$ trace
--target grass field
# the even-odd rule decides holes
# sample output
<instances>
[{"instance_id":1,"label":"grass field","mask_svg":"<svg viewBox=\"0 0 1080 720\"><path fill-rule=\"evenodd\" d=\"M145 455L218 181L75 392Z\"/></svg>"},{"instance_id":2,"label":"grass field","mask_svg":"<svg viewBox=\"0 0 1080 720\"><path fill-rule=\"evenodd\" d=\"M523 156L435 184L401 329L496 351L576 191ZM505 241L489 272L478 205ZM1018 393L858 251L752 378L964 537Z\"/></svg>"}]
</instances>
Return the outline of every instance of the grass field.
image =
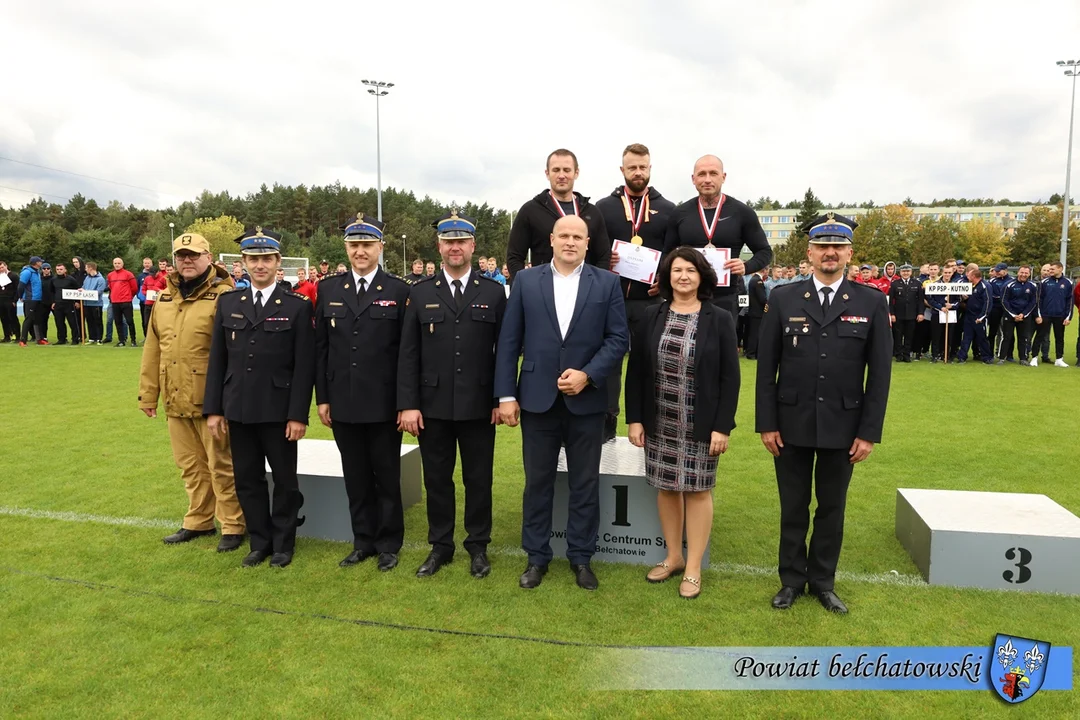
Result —
<instances>
[{"instance_id":1,"label":"grass field","mask_svg":"<svg viewBox=\"0 0 1080 720\"><path fill-rule=\"evenodd\" d=\"M381 575L371 562L347 571L336 567L349 546L300 538L295 563L285 571L240 570L241 553L217 555L215 537L167 548L159 538L178 527L186 502L162 420L149 421L135 407L140 349L106 347L0 346L0 459L0 717L317 717L994 717L1009 714L1075 718L1080 712L1080 691L1040 693L1020 707L1007 708L989 693L621 692L595 691L593 681L607 671L599 645L777 646L782 645L989 645L998 631L1080 648L1080 597L930 587L923 582L892 531L897 486L1044 493L1079 514L1077 409L1080 405L1080 369L919 365L896 365L883 445L854 472L837 590L853 610L847 617L827 615L813 600L802 600L786 614L773 611L778 506L771 460L753 432L753 364L745 361L739 425L720 464L710 569L697 602L679 600L676 584L645 584L643 567L595 563L602 587L593 594L576 589L565 560L557 561L538 591L519 590L522 470L518 429L498 429L492 576L482 582L469 578L465 553L433 579L417 580L412 574L427 553L423 506L408 509L401 568ZM309 436L329 439L329 431L315 424ZM1070 364L1076 325L1067 337Z\"/></svg>"}]
</instances>

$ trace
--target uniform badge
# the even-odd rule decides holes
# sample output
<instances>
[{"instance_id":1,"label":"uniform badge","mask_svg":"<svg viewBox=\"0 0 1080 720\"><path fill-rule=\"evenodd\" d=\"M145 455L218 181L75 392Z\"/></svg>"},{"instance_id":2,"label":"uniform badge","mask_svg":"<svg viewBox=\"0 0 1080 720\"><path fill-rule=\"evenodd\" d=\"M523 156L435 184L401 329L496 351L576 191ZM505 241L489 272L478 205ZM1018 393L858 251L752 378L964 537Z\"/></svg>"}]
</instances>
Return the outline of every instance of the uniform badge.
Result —
<instances>
[{"instance_id":1,"label":"uniform badge","mask_svg":"<svg viewBox=\"0 0 1080 720\"><path fill-rule=\"evenodd\" d=\"M349 289L350 286L347 282L344 286L345 289Z\"/></svg>"},{"instance_id":2,"label":"uniform badge","mask_svg":"<svg viewBox=\"0 0 1080 720\"><path fill-rule=\"evenodd\" d=\"M241 301L246 301L247 299L247 297L246 296L242 296L241 299Z\"/></svg>"},{"instance_id":3,"label":"uniform badge","mask_svg":"<svg viewBox=\"0 0 1080 720\"><path fill-rule=\"evenodd\" d=\"M847 300L849 299L849 295L848 294L845 294L841 297L845 300Z\"/></svg>"},{"instance_id":4,"label":"uniform badge","mask_svg":"<svg viewBox=\"0 0 1080 720\"><path fill-rule=\"evenodd\" d=\"M475 279L474 280L474 285L479 285L479 281Z\"/></svg>"},{"instance_id":5,"label":"uniform badge","mask_svg":"<svg viewBox=\"0 0 1080 720\"><path fill-rule=\"evenodd\" d=\"M441 281L438 280L435 282L436 286L441 286Z\"/></svg>"},{"instance_id":6,"label":"uniform badge","mask_svg":"<svg viewBox=\"0 0 1080 720\"><path fill-rule=\"evenodd\" d=\"M231 317L234 318L241 319L245 318L243 314L231 313Z\"/></svg>"},{"instance_id":7,"label":"uniform badge","mask_svg":"<svg viewBox=\"0 0 1080 720\"><path fill-rule=\"evenodd\" d=\"M990 650L995 661L991 666L993 673L990 678L995 693L1009 704L1016 704L1034 696L1042 686L1046 675L1051 645L1049 642L1001 634L997 634ZM1003 668L999 671L995 669L999 665Z\"/></svg>"},{"instance_id":8,"label":"uniform badge","mask_svg":"<svg viewBox=\"0 0 1080 720\"><path fill-rule=\"evenodd\" d=\"M763 312L768 312L769 310L769 305L766 303L763 309Z\"/></svg>"},{"instance_id":9,"label":"uniform badge","mask_svg":"<svg viewBox=\"0 0 1080 720\"><path fill-rule=\"evenodd\" d=\"M434 303L436 304L427 304L425 305L425 309L436 309L440 307L438 303Z\"/></svg>"},{"instance_id":10,"label":"uniform badge","mask_svg":"<svg viewBox=\"0 0 1080 720\"><path fill-rule=\"evenodd\" d=\"M807 292L804 295L805 300L810 298L810 294L811 293Z\"/></svg>"},{"instance_id":11,"label":"uniform badge","mask_svg":"<svg viewBox=\"0 0 1080 720\"><path fill-rule=\"evenodd\" d=\"M343 306L344 304L345 303L332 301L328 303L331 306Z\"/></svg>"},{"instance_id":12,"label":"uniform badge","mask_svg":"<svg viewBox=\"0 0 1080 720\"><path fill-rule=\"evenodd\" d=\"M279 305L281 304L281 300L276 298L275 303Z\"/></svg>"},{"instance_id":13,"label":"uniform badge","mask_svg":"<svg viewBox=\"0 0 1080 720\"><path fill-rule=\"evenodd\" d=\"M330 322L331 326L335 328L336 328L336 319L334 318L332 318Z\"/></svg>"},{"instance_id":14,"label":"uniform badge","mask_svg":"<svg viewBox=\"0 0 1080 720\"><path fill-rule=\"evenodd\" d=\"M204 299L212 300L216 298L218 294L216 293L208 293L204 295Z\"/></svg>"},{"instance_id":15,"label":"uniform badge","mask_svg":"<svg viewBox=\"0 0 1080 720\"><path fill-rule=\"evenodd\" d=\"M380 285L376 287L376 290L380 291L384 288Z\"/></svg>"}]
</instances>

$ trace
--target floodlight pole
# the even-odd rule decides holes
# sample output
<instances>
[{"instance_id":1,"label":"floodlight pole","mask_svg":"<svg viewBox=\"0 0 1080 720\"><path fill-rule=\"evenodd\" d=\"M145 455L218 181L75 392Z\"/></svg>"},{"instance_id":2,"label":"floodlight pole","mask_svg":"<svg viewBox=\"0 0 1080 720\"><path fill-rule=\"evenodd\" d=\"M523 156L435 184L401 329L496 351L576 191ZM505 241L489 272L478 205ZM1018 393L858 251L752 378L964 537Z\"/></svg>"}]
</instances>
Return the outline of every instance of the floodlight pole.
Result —
<instances>
[{"instance_id":1,"label":"floodlight pole","mask_svg":"<svg viewBox=\"0 0 1080 720\"><path fill-rule=\"evenodd\" d=\"M1063 267L1067 267L1066 263L1068 240L1068 233L1070 221L1070 192L1071 170L1071 156L1073 140L1073 132L1075 105L1076 78L1080 71L1080 60L1070 60L1066 61L1058 61L1057 65L1068 68L1064 71L1065 75L1072 78L1072 91L1070 112L1065 191L1063 202L1063 214L1062 233L1060 249L1060 261Z\"/></svg>"},{"instance_id":2,"label":"floodlight pole","mask_svg":"<svg viewBox=\"0 0 1080 720\"><path fill-rule=\"evenodd\" d=\"M382 211L381 166L381 123L379 99L388 94L389 88L393 87L395 83L371 80L361 80L362 84L369 87L368 93L374 96L376 100L377 138L377 220L383 221Z\"/></svg>"}]
</instances>

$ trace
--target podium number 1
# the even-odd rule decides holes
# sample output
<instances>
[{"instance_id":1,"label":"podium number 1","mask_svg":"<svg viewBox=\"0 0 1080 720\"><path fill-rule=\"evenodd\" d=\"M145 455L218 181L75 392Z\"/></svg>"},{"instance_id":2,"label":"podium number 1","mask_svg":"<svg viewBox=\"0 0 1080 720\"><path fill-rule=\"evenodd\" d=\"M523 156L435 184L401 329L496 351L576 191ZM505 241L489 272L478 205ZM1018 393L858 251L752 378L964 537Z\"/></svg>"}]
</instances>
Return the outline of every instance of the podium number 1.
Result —
<instances>
[{"instance_id":1,"label":"podium number 1","mask_svg":"<svg viewBox=\"0 0 1080 720\"><path fill-rule=\"evenodd\" d=\"M632 525L627 520L628 510L628 486L624 485L614 485L613 488L615 492L615 519L613 523L614 526L629 527Z\"/></svg>"},{"instance_id":2,"label":"podium number 1","mask_svg":"<svg viewBox=\"0 0 1080 720\"><path fill-rule=\"evenodd\" d=\"M1031 572L1028 566L1032 559L1032 555L1030 551L1024 548L1009 548L1005 553L1005 558L1010 561L1015 561L1014 566L1019 569L1019 573L1015 573L1011 570L1006 570L1003 574L1003 579L1010 583L1020 584L1025 583L1031 578Z\"/></svg>"}]
</instances>

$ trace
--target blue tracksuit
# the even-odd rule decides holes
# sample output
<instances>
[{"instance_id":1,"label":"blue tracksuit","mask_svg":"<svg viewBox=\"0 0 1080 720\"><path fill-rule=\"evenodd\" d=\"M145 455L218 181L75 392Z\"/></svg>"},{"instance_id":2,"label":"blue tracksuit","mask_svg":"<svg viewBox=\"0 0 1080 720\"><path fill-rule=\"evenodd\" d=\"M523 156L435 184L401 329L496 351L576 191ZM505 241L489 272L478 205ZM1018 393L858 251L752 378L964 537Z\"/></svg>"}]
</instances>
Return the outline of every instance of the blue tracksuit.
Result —
<instances>
[{"instance_id":1,"label":"blue tracksuit","mask_svg":"<svg viewBox=\"0 0 1080 720\"><path fill-rule=\"evenodd\" d=\"M989 284L992 291L994 300L999 304L1005 287L1015 279L1009 275L1005 275L1005 276L992 279L988 281Z\"/></svg>"},{"instance_id":2,"label":"blue tracksuit","mask_svg":"<svg viewBox=\"0 0 1080 720\"><path fill-rule=\"evenodd\" d=\"M20 273L19 280L18 295L24 301L42 301L42 286L41 277L39 271L31 266L28 265L23 267Z\"/></svg>"},{"instance_id":3,"label":"blue tracksuit","mask_svg":"<svg viewBox=\"0 0 1080 720\"><path fill-rule=\"evenodd\" d=\"M1023 281L1015 280L1006 286L1002 293L1002 305L1006 314L1010 316L1021 315L1027 318L1036 310L1038 297L1038 288L1030 281Z\"/></svg>"},{"instance_id":4,"label":"blue tracksuit","mask_svg":"<svg viewBox=\"0 0 1080 720\"><path fill-rule=\"evenodd\" d=\"M1064 277L1058 278L1048 277L1040 283L1038 291L1038 306L1036 312L1036 317L1049 318L1065 318L1071 320L1073 311L1073 287L1071 281Z\"/></svg>"},{"instance_id":5,"label":"blue tracksuit","mask_svg":"<svg viewBox=\"0 0 1080 720\"><path fill-rule=\"evenodd\" d=\"M963 322L963 334L958 356L960 360L966 360L972 341L974 341L980 358L986 363L991 363L992 354L987 335L987 319L993 304L993 292L988 282L981 281L973 286L971 295L968 296Z\"/></svg>"}]
</instances>

